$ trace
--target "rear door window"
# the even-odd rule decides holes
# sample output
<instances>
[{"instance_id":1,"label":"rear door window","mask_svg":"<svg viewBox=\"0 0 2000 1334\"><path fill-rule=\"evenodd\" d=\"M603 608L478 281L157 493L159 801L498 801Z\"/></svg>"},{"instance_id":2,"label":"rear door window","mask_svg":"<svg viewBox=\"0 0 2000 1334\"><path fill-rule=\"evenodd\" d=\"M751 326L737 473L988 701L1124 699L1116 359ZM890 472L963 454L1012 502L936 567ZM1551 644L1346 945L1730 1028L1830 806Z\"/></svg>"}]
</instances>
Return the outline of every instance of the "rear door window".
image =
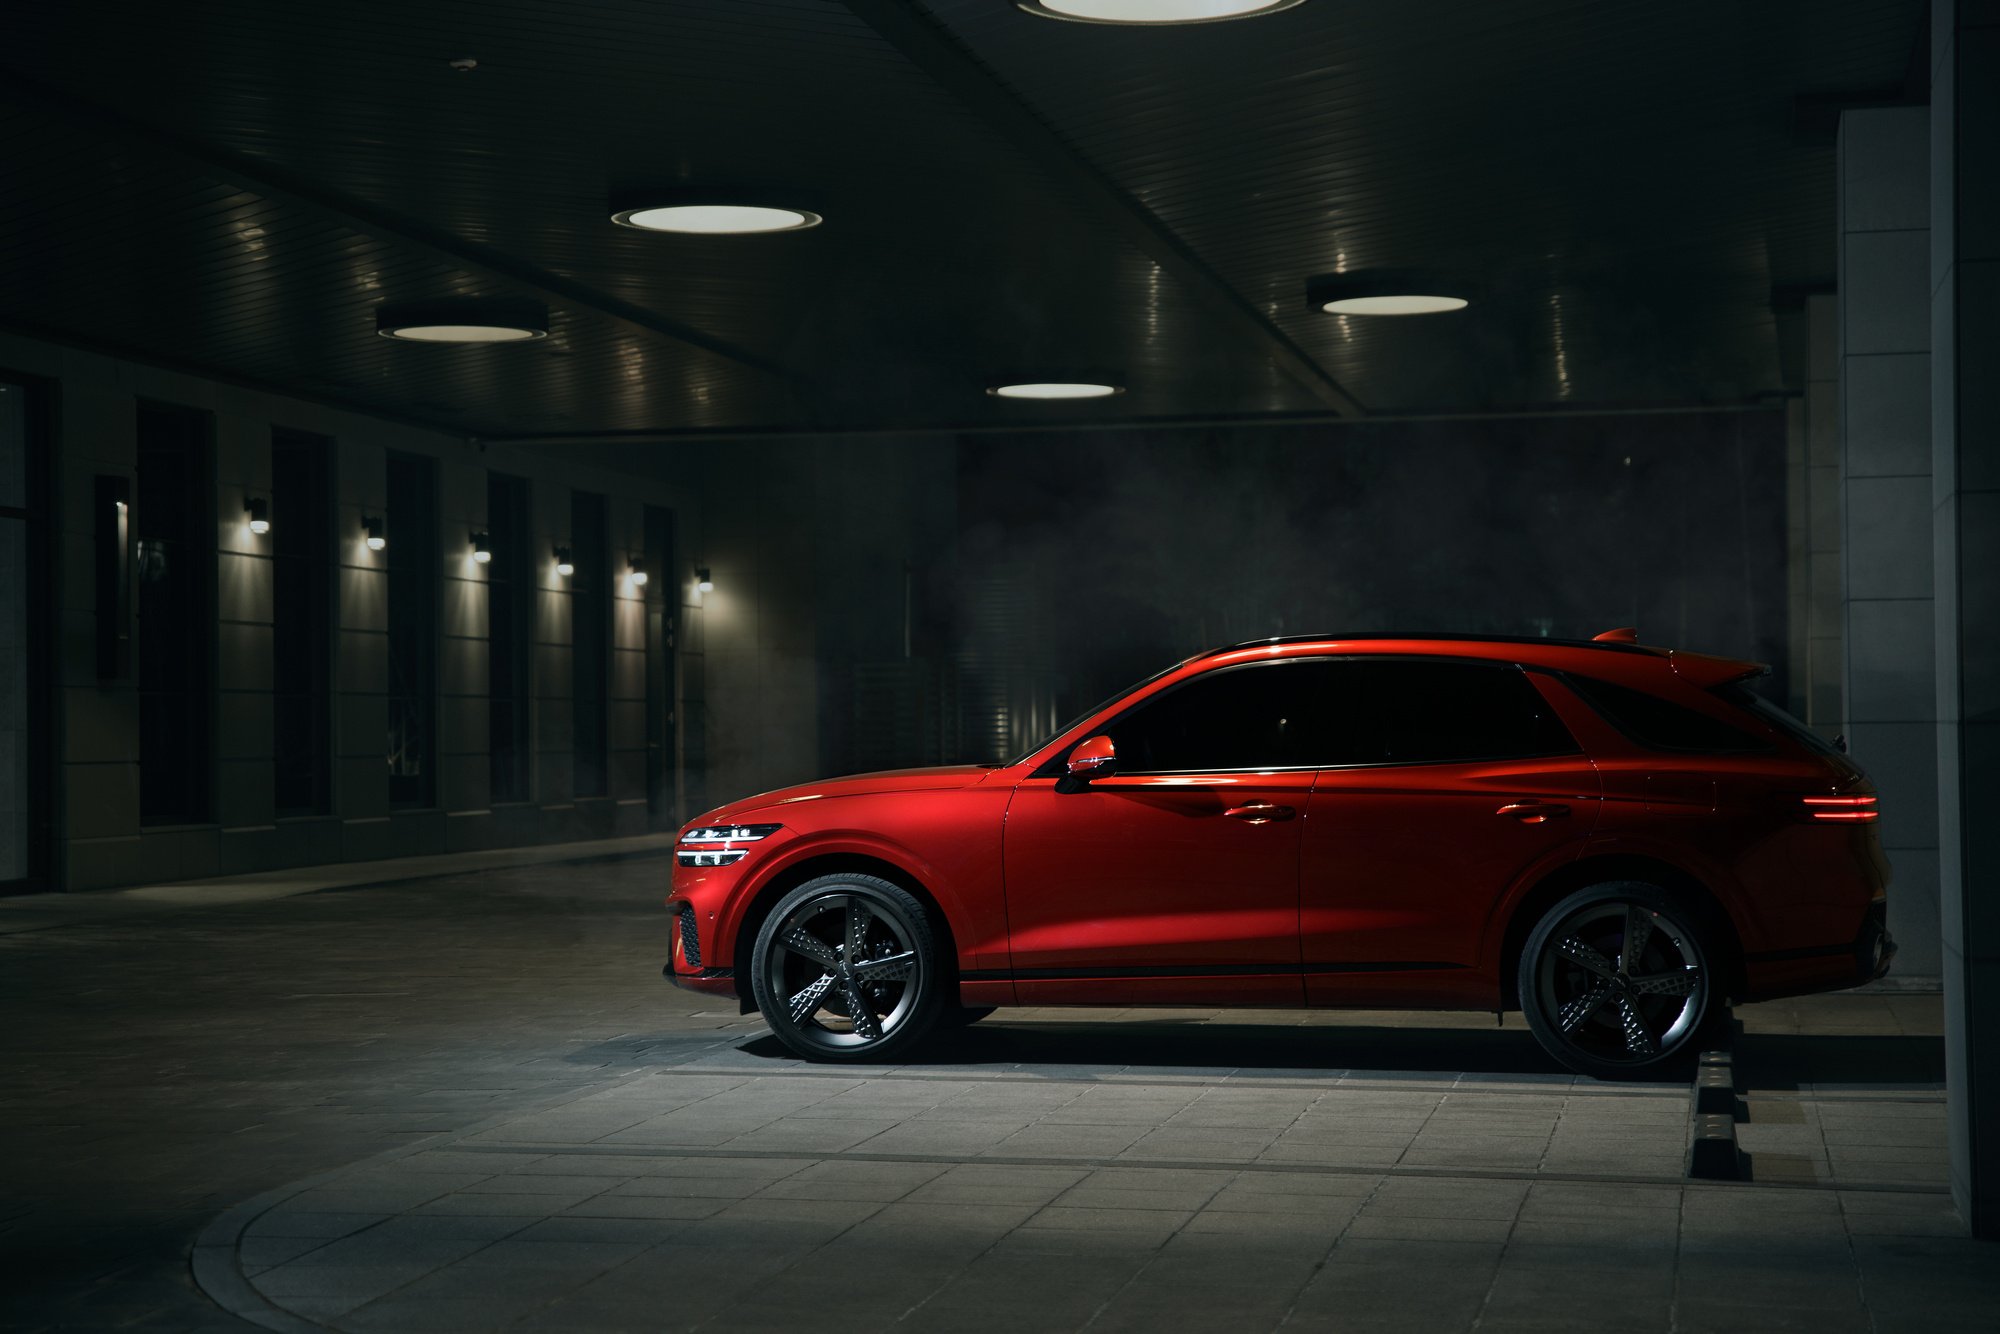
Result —
<instances>
[{"instance_id":1,"label":"rear door window","mask_svg":"<svg viewBox=\"0 0 2000 1334\"><path fill-rule=\"evenodd\" d=\"M1525 672L1512 664L1440 660L1388 660L1354 663L1364 680L1358 683L1368 711L1372 748L1380 753L1366 762L1392 764L1469 762L1579 753L1579 746Z\"/></svg>"}]
</instances>

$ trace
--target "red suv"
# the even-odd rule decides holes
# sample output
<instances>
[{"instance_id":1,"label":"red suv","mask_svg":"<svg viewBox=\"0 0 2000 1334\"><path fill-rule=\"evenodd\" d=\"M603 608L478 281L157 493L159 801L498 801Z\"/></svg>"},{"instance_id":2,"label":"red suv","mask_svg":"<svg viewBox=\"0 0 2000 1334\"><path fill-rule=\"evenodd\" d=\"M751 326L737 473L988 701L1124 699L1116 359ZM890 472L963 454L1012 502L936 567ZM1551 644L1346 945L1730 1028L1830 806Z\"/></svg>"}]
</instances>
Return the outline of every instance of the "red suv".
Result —
<instances>
[{"instance_id":1,"label":"red suv","mask_svg":"<svg viewBox=\"0 0 2000 1334\"><path fill-rule=\"evenodd\" d=\"M1266 640L1200 655L1123 692L1010 764L908 770L831 780L747 798L709 812L681 832L668 907L677 917L666 974L678 985L755 1004L788 1047L811 1060L883 1062L935 1031L1013 1004L1520 1009L1543 1046L1573 1070L1602 1077L1652 1072L1687 1050L1724 1003L1848 987L1885 973L1891 957L1876 792L1854 763L1749 689L1757 665L1637 645L1627 630L1589 641L1400 635Z\"/></svg>"}]
</instances>

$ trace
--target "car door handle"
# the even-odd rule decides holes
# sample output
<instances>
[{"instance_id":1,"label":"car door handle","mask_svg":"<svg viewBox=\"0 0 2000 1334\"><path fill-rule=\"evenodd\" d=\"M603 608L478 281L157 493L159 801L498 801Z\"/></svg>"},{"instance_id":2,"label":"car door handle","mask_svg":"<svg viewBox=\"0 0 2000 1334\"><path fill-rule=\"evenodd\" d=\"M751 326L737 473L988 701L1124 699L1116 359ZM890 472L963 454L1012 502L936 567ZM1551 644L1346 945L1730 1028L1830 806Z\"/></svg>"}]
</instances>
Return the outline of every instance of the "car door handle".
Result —
<instances>
[{"instance_id":1,"label":"car door handle","mask_svg":"<svg viewBox=\"0 0 2000 1334\"><path fill-rule=\"evenodd\" d=\"M1294 807L1266 802L1254 802L1229 808L1224 813L1227 817L1255 824L1289 820L1295 815Z\"/></svg>"},{"instance_id":2,"label":"car door handle","mask_svg":"<svg viewBox=\"0 0 2000 1334\"><path fill-rule=\"evenodd\" d=\"M1569 816L1571 810L1567 804L1538 801L1521 801L1504 804L1496 811L1497 815L1510 816L1525 824L1538 824L1552 818Z\"/></svg>"}]
</instances>

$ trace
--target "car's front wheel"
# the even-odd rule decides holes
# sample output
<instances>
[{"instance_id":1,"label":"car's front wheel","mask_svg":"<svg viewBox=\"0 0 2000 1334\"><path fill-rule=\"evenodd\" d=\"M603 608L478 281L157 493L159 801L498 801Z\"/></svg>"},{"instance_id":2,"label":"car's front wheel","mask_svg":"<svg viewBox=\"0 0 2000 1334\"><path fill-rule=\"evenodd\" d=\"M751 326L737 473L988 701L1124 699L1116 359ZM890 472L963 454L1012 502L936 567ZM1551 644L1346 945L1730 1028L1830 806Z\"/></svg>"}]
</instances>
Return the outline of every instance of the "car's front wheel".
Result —
<instances>
[{"instance_id":1,"label":"car's front wheel","mask_svg":"<svg viewBox=\"0 0 2000 1334\"><path fill-rule=\"evenodd\" d=\"M920 1041L936 1024L941 1007L941 980L933 934L922 905L906 891L886 881L862 874L835 874L811 880L788 893L765 919L752 948L752 985L756 1003L775 1034L796 1054L815 1061L877 1062L892 1059Z\"/></svg>"},{"instance_id":2,"label":"car's front wheel","mask_svg":"<svg viewBox=\"0 0 2000 1334\"><path fill-rule=\"evenodd\" d=\"M1570 1069L1599 1078L1631 1078L1657 1074L1694 1049L1715 1001L1709 945L1697 917L1663 888L1639 882L1611 882L1582 889L1553 906L1528 936L1520 961L1517 988L1527 1024L1544 1048Z\"/></svg>"}]
</instances>

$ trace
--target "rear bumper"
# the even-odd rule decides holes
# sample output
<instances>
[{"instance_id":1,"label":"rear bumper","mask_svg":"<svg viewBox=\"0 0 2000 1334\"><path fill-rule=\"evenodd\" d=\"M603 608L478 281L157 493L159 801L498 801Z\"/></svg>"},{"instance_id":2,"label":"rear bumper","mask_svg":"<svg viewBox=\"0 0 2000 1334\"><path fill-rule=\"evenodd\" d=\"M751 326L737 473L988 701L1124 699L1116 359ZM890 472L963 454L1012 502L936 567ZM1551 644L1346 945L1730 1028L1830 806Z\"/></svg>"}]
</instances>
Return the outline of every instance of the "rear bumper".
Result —
<instances>
[{"instance_id":1,"label":"rear bumper","mask_svg":"<svg viewBox=\"0 0 2000 1334\"><path fill-rule=\"evenodd\" d=\"M1869 905L1854 940L1750 955L1745 959L1744 1000L1755 1001L1834 991L1865 984L1888 974L1898 948L1886 928L1886 902L1879 898Z\"/></svg>"},{"instance_id":2,"label":"rear bumper","mask_svg":"<svg viewBox=\"0 0 2000 1334\"><path fill-rule=\"evenodd\" d=\"M1870 907L1861 932L1857 938L1854 955L1859 981L1863 983L1881 978L1888 973L1898 949L1886 926L1886 902L1878 899Z\"/></svg>"}]
</instances>

